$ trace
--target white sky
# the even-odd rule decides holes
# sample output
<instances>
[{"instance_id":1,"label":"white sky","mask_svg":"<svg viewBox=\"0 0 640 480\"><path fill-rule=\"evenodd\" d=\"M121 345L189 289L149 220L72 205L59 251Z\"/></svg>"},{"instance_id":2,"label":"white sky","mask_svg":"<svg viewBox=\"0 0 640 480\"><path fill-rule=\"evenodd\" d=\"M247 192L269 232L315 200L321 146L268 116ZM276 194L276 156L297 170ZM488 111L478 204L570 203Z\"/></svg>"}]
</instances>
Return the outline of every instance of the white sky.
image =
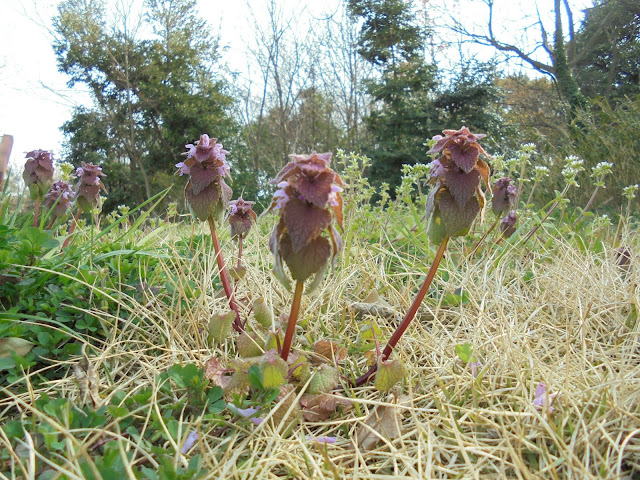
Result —
<instances>
[{"instance_id":1,"label":"white sky","mask_svg":"<svg viewBox=\"0 0 640 480\"><path fill-rule=\"evenodd\" d=\"M90 104L90 98L78 87L72 92L66 86L66 77L58 72L51 44L51 35L47 30L56 11L57 2L50 0L0 0L0 135L9 134L15 136L10 164L21 167L25 152L35 149L53 150L54 154L60 151L63 137L58 128L70 118L74 103ZM209 22L215 32L220 32L222 44L227 47L224 51L223 58L233 70L243 70L246 64L246 50L251 41L253 19L250 14L249 3L258 18L264 15L266 0L199 0L200 11ZM327 12L335 11L340 0L281 0L290 8L305 12L300 14L300 25L304 27ZM496 24L504 28L506 35L514 35L517 25L512 19L522 17L521 9L524 4L530 9L532 2L525 0L506 0L500 2L502 6L498 11L501 16L512 16L511 21L498 19ZM474 11L483 5L479 0L466 0L462 2L446 0L445 8L451 7L454 11L467 13L468 18L475 17ZM552 0L539 0L541 13L548 12L553 5ZM574 0L572 4L589 5L589 0ZM577 22L582 18L576 6ZM440 5L439 1L431 1Z\"/></svg>"}]
</instances>

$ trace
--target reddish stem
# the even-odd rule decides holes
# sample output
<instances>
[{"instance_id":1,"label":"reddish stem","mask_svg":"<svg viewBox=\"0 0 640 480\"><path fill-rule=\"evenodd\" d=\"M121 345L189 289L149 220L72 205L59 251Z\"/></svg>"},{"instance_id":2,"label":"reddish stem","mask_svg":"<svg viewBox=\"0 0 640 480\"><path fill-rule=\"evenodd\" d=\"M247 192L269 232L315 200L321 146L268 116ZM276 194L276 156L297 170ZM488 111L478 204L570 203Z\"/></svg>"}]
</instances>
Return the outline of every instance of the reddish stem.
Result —
<instances>
[{"instance_id":1,"label":"reddish stem","mask_svg":"<svg viewBox=\"0 0 640 480\"><path fill-rule=\"evenodd\" d=\"M225 266L213 218L209 216L208 221L210 228L211 235L214 246L219 273L220 278L223 288L228 299L230 308L235 312L235 318L233 326L236 331L241 332L244 330L241 322L238 308L234 298L233 292Z\"/></svg>"},{"instance_id":2,"label":"reddish stem","mask_svg":"<svg viewBox=\"0 0 640 480\"><path fill-rule=\"evenodd\" d=\"M292 305L285 336L281 354L282 359L286 361L290 350L293 336L299 313L304 283L300 281L297 281Z\"/></svg>"},{"instance_id":3,"label":"reddish stem","mask_svg":"<svg viewBox=\"0 0 640 480\"><path fill-rule=\"evenodd\" d=\"M397 328L383 351L381 357L382 361L386 361L406 330L415 317L420 306L434 278L447 246L450 237L445 237L441 243L431 266L423 283L411 306L401 323ZM355 385L360 386L366 383L369 379L377 370L377 363L370 368L368 372L356 380Z\"/></svg>"},{"instance_id":4,"label":"reddish stem","mask_svg":"<svg viewBox=\"0 0 640 480\"><path fill-rule=\"evenodd\" d=\"M35 201L34 221L33 225L34 227L38 227L39 208L40 206L40 197L37 197Z\"/></svg>"},{"instance_id":5,"label":"reddish stem","mask_svg":"<svg viewBox=\"0 0 640 480\"><path fill-rule=\"evenodd\" d=\"M238 253L237 268L240 269L242 265L241 266L241 261L243 250L243 236L239 234L238 245Z\"/></svg>"},{"instance_id":6,"label":"reddish stem","mask_svg":"<svg viewBox=\"0 0 640 480\"><path fill-rule=\"evenodd\" d=\"M72 237L72 235L77 225L78 220L82 213L83 212L80 209L73 218L73 222L68 233L68 235L66 239L61 248L61 251L68 246Z\"/></svg>"},{"instance_id":7,"label":"reddish stem","mask_svg":"<svg viewBox=\"0 0 640 480\"><path fill-rule=\"evenodd\" d=\"M467 259L471 258L477 251L481 245L482 243L493 230L497 225L501 217L497 216L494 222L491 226L484 234L476 244L472 251L471 252L467 257Z\"/></svg>"}]
</instances>

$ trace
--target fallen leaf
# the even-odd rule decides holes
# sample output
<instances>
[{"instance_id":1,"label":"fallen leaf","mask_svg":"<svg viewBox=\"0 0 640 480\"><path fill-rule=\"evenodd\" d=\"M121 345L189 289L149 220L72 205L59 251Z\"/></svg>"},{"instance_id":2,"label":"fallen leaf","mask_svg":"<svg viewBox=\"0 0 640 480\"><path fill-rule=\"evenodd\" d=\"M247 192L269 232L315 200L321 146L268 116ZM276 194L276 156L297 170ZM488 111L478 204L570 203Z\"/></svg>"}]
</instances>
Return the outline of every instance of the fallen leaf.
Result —
<instances>
[{"instance_id":1,"label":"fallen leaf","mask_svg":"<svg viewBox=\"0 0 640 480\"><path fill-rule=\"evenodd\" d=\"M311 394L303 395L300 400L300 404L303 408L302 412L304 420L313 422L325 420L333 414L339 405L350 405L349 401L343 397L326 393L317 395Z\"/></svg>"},{"instance_id":2,"label":"fallen leaf","mask_svg":"<svg viewBox=\"0 0 640 480\"><path fill-rule=\"evenodd\" d=\"M379 442L386 440L392 440L401 436L401 411L400 406L408 404L409 398L405 396L398 398L390 396L393 403L376 405L357 431L357 439L358 445L361 450L370 450L376 447Z\"/></svg>"},{"instance_id":3,"label":"fallen leaf","mask_svg":"<svg viewBox=\"0 0 640 480\"><path fill-rule=\"evenodd\" d=\"M86 404L89 398L93 403L94 407L98 408L101 402L99 395L100 378L86 353L86 343L82 348L82 353L83 357L74 365L74 375L80 391L81 399L81 404Z\"/></svg>"},{"instance_id":4,"label":"fallen leaf","mask_svg":"<svg viewBox=\"0 0 640 480\"><path fill-rule=\"evenodd\" d=\"M0 339L0 358L11 358L11 353L15 354L19 356L24 356L32 350L34 343L24 339L16 337L9 337Z\"/></svg>"},{"instance_id":5,"label":"fallen leaf","mask_svg":"<svg viewBox=\"0 0 640 480\"><path fill-rule=\"evenodd\" d=\"M231 377L227 376L223 376L226 370L222 364L222 362L215 357L211 357L205 364L205 377L211 381L215 385L219 386L224 389L228 386L231 379Z\"/></svg>"},{"instance_id":6,"label":"fallen leaf","mask_svg":"<svg viewBox=\"0 0 640 480\"><path fill-rule=\"evenodd\" d=\"M339 363L345 360L347 353L347 349L336 342L328 339L322 339L315 343L313 349L316 354L324 358L328 361L335 363Z\"/></svg>"}]
</instances>

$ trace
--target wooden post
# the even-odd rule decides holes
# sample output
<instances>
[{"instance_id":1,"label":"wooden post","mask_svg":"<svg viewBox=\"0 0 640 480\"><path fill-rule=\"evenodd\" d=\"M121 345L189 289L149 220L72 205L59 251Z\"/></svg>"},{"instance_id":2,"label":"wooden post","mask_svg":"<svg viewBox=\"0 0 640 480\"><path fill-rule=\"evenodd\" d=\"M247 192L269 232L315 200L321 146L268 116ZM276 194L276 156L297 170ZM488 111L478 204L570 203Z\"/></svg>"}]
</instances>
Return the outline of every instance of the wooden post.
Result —
<instances>
[{"instance_id":1,"label":"wooden post","mask_svg":"<svg viewBox=\"0 0 640 480\"><path fill-rule=\"evenodd\" d=\"M10 156L13 144L13 137L10 135L3 135L0 144L0 191L2 191L4 187L4 180L5 174L7 170L8 165L8 161Z\"/></svg>"}]
</instances>

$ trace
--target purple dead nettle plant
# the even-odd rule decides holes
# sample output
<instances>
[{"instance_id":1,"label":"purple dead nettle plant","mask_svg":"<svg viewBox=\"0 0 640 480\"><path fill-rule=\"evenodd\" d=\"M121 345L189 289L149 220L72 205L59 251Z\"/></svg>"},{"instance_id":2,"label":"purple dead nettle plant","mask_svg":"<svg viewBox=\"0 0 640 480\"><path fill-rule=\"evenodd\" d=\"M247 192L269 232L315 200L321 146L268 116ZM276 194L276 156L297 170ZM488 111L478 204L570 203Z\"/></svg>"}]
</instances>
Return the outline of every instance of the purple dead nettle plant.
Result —
<instances>
[{"instance_id":1,"label":"purple dead nettle plant","mask_svg":"<svg viewBox=\"0 0 640 480\"><path fill-rule=\"evenodd\" d=\"M100 166L88 163L81 162L81 167L76 169L76 176L79 178L75 188L75 198L78 209L74 218L66 239L62 248L67 247L72 237L71 237L76 227L81 214L87 212L94 215L96 211L101 209L102 203L100 192L106 190L101 178L106 176L102 171Z\"/></svg>"},{"instance_id":2,"label":"purple dead nettle plant","mask_svg":"<svg viewBox=\"0 0 640 480\"><path fill-rule=\"evenodd\" d=\"M26 161L23 173L23 179L30 192L30 197L36 202L34 216L34 226L38 226L38 221L40 202L51 186L53 179L53 157L50 152L43 150L35 150L26 153Z\"/></svg>"},{"instance_id":3,"label":"purple dead nettle plant","mask_svg":"<svg viewBox=\"0 0 640 480\"><path fill-rule=\"evenodd\" d=\"M342 230L343 218L341 193L343 184L341 179L329 166L332 153L314 153L310 155L290 155L293 161L284 166L272 183L277 185L279 189L275 192L271 206L267 211L279 210L280 218L270 238L269 245L274 257L274 273L284 286L290 289L290 281L283 267L283 262L287 265L291 278L296 282L294 296L281 352L282 359L287 360L298 316L305 280L315 277L308 288L308 292L318 286L325 275L330 259L335 260L342 248L342 240L334 225L334 220Z\"/></svg>"},{"instance_id":4,"label":"purple dead nettle plant","mask_svg":"<svg viewBox=\"0 0 640 480\"><path fill-rule=\"evenodd\" d=\"M514 209L517 198L517 189L510 177L500 177L494 184L492 188L491 209L495 216L495 220L490 227L482 236L475 245L468 257L472 257L476 252L487 237L495 228L499 224L502 237L509 238L515 231L515 227L517 219L516 211Z\"/></svg>"},{"instance_id":5,"label":"purple dead nettle plant","mask_svg":"<svg viewBox=\"0 0 640 480\"><path fill-rule=\"evenodd\" d=\"M240 197L236 200L229 202L229 222L231 238L238 242L238 259L235 274L239 278L243 275L244 269L242 265L243 239L244 239L257 219L256 213L252 210L252 205L256 202L250 201L245 201Z\"/></svg>"},{"instance_id":6,"label":"purple dead nettle plant","mask_svg":"<svg viewBox=\"0 0 640 480\"><path fill-rule=\"evenodd\" d=\"M221 282L231 309L235 315L233 326L238 332L243 330L238 308L225 266L216 229L216 222L221 222L232 195L232 189L225 183L225 177L231 180L230 169L226 159L228 153L215 138L211 139L207 134L203 134L196 143L186 145L188 152L183 153L187 158L176 165L179 175L190 175L185 188L185 197L192 213L199 221L208 221L214 248Z\"/></svg>"},{"instance_id":7,"label":"purple dead nettle plant","mask_svg":"<svg viewBox=\"0 0 640 480\"><path fill-rule=\"evenodd\" d=\"M508 177L502 177L496 181L492 189L492 212L496 215L496 219L489 232L494 228L496 223L500 220L500 229L504 238L509 238L515 231L515 227L517 219L517 215L514 209L518 193L516 187L512 184L512 180ZM506 216L501 216L507 212Z\"/></svg>"},{"instance_id":8,"label":"purple dead nettle plant","mask_svg":"<svg viewBox=\"0 0 640 480\"><path fill-rule=\"evenodd\" d=\"M63 219L67 216L73 200L75 196L75 194L70 186L66 181L61 180L54 183L44 198L43 204L46 208L51 209L54 217L51 222L52 225L55 221L55 219Z\"/></svg>"},{"instance_id":9,"label":"purple dead nettle plant","mask_svg":"<svg viewBox=\"0 0 640 480\"><path fill-rule=\"evenodd\" d=\"M375 364L362 376L355 381L357 386L365 384L377 371L385 377L383 383L376 379L376 387L386 387L403 377L397 362L388 359L393 350L414 318L431 284L450 238L461 236L466 234L478 215L484 211L485 197L481 188L481 179L488 186L490 170L486 162L479 158L480 155L488 156L478 142L487 135L473 133L465 126L458 130L443 130L444 136L434 136L435 144L427 154L440 154L440 157L432 162L432 172L428 181L433 187L427 200L428 235L433 244L439 244L434 260L420 289L404 318L393 334Z\"/></svg>"}]
</instances>

